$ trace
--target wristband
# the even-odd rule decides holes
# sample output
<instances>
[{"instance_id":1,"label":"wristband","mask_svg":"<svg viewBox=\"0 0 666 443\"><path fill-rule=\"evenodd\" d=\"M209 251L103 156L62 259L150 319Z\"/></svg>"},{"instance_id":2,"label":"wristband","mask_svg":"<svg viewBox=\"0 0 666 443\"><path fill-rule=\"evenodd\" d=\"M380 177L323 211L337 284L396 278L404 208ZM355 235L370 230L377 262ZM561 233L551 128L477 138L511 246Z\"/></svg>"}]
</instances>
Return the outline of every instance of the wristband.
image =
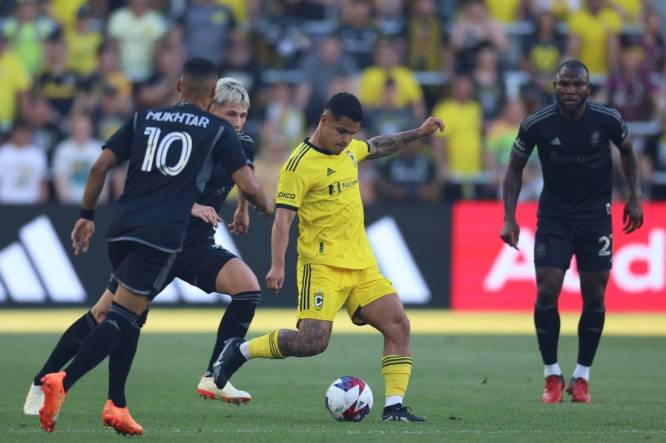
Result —
<instances>
[{"instance_id":1,"label":"wristband","mask_svg":"<svg viewBox=\"0 0 666 443\"><path fill-rule=\"evenodd\" d=\"M95 210L90 210L81 208L80 213L80 218L86 219L92 221L94 221L95 217Z\"/></svg>"}]
</instances>

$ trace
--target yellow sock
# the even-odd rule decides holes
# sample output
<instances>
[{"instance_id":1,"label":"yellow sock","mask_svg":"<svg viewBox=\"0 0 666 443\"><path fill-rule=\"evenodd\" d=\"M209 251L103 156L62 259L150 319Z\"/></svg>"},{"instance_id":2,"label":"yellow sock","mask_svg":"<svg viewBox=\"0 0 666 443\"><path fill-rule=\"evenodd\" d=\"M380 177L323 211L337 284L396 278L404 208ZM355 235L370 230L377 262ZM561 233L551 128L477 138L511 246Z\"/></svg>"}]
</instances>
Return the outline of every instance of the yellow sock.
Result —
<instances>
[{"instance_id":1,"label":"yellow sock","mask_svg":"<svg viewBox=\"0 0 666 443\"><path fill-rule=\"evenodd\" d=\"M252 339L247 342L250 358L257 358L280 359L284 358L279 349L278 344L278 340L279 330L274 330L268 334Z\"/></svg>"},{"instance_id":2,"label":"yellow sock","mask_svg":"<svg viewBox=\"0 0 666 443\"><path fill-rule=\"evenodd\" d=\"M397 396L402 398L405 395L408 385L412 367L412 359L410 356L398 355L386 355L381 358L382 372L385 382L385 398Z\"/></svg>"}]
</instances>

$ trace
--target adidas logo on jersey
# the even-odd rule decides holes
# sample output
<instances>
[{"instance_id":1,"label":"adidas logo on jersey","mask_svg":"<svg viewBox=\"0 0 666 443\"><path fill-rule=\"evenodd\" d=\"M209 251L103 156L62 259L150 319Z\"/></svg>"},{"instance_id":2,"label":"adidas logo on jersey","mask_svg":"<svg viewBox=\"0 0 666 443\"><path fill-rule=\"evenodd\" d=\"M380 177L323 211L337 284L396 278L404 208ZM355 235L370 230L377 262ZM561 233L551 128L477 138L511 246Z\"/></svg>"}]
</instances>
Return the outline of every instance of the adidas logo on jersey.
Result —
<instances>
[{"instance_id":1,"label":"adidas logo on jersey","mask_svg":"<svg viewBox=\"0 0 666 443\"><path fill-rule=\"evenodd\" d=\"M329 176L335 173L336 171L330 168L327 168L327 176Z\"/></svg>"},{"instance_id":2,"label":"adidas logo on jersey","mask_svg":"<svg viewBox=\"0 0 666 443\"><path fill-rule=\"evenodd\" d=\"M562 144L560 140L559 141L559 137L555 137L550 143L551 146L562 146Z\"/></svg>"}]
</instances>

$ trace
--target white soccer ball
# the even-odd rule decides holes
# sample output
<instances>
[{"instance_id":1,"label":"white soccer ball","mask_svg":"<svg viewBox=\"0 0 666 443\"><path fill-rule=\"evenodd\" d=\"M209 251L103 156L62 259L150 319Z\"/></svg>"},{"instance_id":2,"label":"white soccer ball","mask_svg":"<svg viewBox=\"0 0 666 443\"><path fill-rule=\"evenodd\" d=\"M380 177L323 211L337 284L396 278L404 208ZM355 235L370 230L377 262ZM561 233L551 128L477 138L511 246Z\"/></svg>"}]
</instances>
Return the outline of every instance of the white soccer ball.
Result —
<instances>
[{"instance_id":1,"label":"white soccer ball","mask_svg":"<svg viewBox=\"0 0 666 443\"><path fill-rule=\"evenodd\" d=\"M326 407L332 416L339 421L352 421L357 422L362 420L371 411L373 403L373 394L368 384L363 380L359 378L351 376L343 376L332 382L326 393L325 400Z\"/></svg>"}]
</instances>

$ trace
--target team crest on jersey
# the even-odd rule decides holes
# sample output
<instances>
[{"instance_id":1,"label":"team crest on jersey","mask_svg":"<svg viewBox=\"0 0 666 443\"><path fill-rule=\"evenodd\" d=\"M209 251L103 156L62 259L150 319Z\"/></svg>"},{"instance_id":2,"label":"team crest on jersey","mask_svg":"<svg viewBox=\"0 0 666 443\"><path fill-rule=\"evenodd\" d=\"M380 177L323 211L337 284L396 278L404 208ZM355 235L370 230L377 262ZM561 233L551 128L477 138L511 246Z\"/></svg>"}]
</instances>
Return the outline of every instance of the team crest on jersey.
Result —
<instances>
[{"instance_id":1,"label":"team crest on jersey","mask_svg":"<svg viewBox=\"0 0 666 443\"><path fill-rule=\"evenodd\" d=\"M347 150L346 153L349 157L354 165L355 166L357 165L356 160L354 155L351 151Z\"/></svg>"},{"instance_id":2,"label":"team crest on jersey","mask_svg":"<svg viewBox=\"0 0 666 443\"><path fill-rule=\"evenodd\" d=\"M324 303L324 296L323 291L319 290L316 290L314 296L314 301L315 309L319 310L323 309Z\"/></svg>"},{"instance_id":3,"label":"team crest on jersey","mask_svg":"<svg viewBox=\"0 0 666 443\"><path fill-rule=\"evenodd\" d=\"M590 142L591 146L595 147L598 146L601 139L601 136L599 132L597 131L595 131L591 133L590 138Z\"/></svg>"}]
</instances>

